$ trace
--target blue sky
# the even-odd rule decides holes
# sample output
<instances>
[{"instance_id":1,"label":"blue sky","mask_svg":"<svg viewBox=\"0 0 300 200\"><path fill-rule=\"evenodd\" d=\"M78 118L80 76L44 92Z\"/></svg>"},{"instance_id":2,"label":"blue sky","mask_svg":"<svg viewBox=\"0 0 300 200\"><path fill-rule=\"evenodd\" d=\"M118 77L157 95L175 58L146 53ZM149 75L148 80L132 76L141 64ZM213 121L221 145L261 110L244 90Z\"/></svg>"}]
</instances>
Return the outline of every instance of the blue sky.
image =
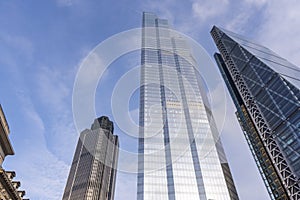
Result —
<instances>
[{"instance_id":1,"label":"blue sky","mask_svg":"<svg viewBox=\"0 0 300 200\"><path fill-rule=\"evenodd\" d=\"M211 27L215 24L248 37L263 44L298 66L300 65L300 12L300 2L296 0L284 1L252 0L237 1L223 0L206 1L200 0L180 1L170 0L162 1L148 0L144 1L74 0L32 1L0 0L0 83L0 102L4 110L11 132L10 136L16 155L7 157L4 163L4 169L15 170L17 174L16 179L21 180L22 187L31 199L57 199L61 198L78 137L74 124L72 110L72 91L77 72L82 61L96 45L113 35L133 28L137 28L141 26L142 11L152 11L162 18L167 18L175 29L188 35L197 41L212 55L216 49L209 34ZM263 199L268 199L267 193L235 117L232 102L228 101L228 110L224 127L222 131L222 139L241 200ZM113 119L110 108L104 105L110 104L111 90L116 82L131 67L139 64L138 52L134 52L115 61L99 83L96 94L96 110L98 115L107 115ZM136 191L136 174L119 173L116 191L116 200L134 199ZM117 127L115 133L121 135L121 147L129 151L135 152L136 141L123 134ZM137 102L131 99L129 109L133 118L137 118ZM136 98L136 92L132 98Z\"/></svg>"}]
</instances>

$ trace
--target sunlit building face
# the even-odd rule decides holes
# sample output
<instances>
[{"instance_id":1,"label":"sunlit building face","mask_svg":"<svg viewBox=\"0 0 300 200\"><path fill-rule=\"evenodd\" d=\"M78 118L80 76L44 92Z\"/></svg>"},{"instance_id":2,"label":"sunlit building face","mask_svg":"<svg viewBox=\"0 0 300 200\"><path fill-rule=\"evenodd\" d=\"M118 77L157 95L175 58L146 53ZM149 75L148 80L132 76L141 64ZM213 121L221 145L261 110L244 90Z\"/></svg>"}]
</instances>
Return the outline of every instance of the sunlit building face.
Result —
<instances>
[{"instance_id":1,"label":"sunlit building face","mask_svg":"<svg viewBox=\"0 0 300 200\"><path fill-rule=\"evenodd\" d=\"M196 69L197 65L191 55L190 49L185 40L169 28L168 21L164 19L160 19L152 13L143 13L143 22L141 64L140 115L139 161L138 188L137 200L168 199L187 199L191 200L208 199L231 199L225 179L224 170L230 173L227 163L223 163L225 167L221 165L220 157L212 131L208 112L209 108L205 106L201 92L199 74ZM233 190L237 199L236 191L232 183ZM219 150L223 152L221 143Z\"/></svg>"}]
</instances>

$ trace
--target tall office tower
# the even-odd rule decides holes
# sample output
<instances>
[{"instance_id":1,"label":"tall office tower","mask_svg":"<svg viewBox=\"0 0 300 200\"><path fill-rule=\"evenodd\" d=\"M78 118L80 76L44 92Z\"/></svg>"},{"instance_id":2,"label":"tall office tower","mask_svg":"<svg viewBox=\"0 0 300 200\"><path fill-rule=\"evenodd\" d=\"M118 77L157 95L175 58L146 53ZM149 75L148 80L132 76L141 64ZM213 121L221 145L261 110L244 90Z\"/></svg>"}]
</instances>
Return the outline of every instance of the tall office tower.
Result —
<instances>
[{"instance_id":1,"label":"tall office tower","mask_svg":"<svg viewBox=\"0 0 300 200\"><path fill-rule=\"evenodd\" d=\"M279 56L270 50L260 45L254 43L234 33L216 27L212 27L211 34L221 54L215 54L215 58L227 86L237 109L236 114L250 148L265 184L272 199L283 199L300 200L300 100L299 81L300 73L300 69Z\"/></svg>"},{"instance_id":2,"label":"tall office tower","mask_svg":"<svg viewBox=\"0 0 300 200\"><path fill-rule=\"evenodd\" d=\"M211 114L210 109L201 95L201 81L195 68L196 65L186 41L172 30L165 19L160 19L154 14L144 12L143 19L141 61L140 111L139 120L140 127L139 134L139 149L137 195L137 200L150 200L154 199L169 200L187 199L191 200L208 199L238 199L237 195L223 150L217 136L212 134L216 132ZM221 166L221 158L224 165ZM228 187L231 191L229 194Z\"/></svg>"},{"instance_id":3,"label":"tall office tower","mask_svg":"<svg viewBox=\"0 0 300 200\"><path fill-rule=\"evenodd\" d=\"M87 129L80 133L80 137L78 142L68 178L63 197L63 200L113 200L115 187L116 173L118 158L118 149L119 147L118 136L112 134L114 129L113 124L107 117L103 116L96 119L92 125L91 129Z\"/></svg>"}]
</instances>

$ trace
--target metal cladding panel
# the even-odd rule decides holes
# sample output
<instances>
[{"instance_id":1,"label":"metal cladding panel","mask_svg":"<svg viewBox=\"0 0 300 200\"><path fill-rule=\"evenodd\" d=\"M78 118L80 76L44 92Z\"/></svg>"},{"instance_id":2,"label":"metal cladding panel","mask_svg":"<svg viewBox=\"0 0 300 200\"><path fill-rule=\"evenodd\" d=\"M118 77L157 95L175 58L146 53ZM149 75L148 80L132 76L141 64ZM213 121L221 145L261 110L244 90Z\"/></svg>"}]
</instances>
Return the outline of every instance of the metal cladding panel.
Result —
<instances>
[{"instance_id":1,"label":"metal cladding panel","mask_svg":"<svg viewBox=\"0 0 300 200\"><path fill-rule=\"evenodd\" d=\"M270 50L260 45L254 43L238 35L228 31L214 27L211 32L213 38L221 54L222 58L229 73L227 75L232 79L232 83L238 92L237 94L242 98L243 104L248 112L271 159L290 199L300 199L299 185L300 169L300 141L299 132L300 117L299 84L299 69ZM276 68L273 64L276 63Z\"/></svg>"}]
</instances>

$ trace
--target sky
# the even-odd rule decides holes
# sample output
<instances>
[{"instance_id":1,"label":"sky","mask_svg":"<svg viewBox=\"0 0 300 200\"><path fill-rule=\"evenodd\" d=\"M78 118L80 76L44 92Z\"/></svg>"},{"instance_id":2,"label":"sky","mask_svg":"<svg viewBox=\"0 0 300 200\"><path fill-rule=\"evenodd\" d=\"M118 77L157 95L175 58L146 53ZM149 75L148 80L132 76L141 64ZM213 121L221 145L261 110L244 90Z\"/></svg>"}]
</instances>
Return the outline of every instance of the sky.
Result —
<instances>
[{"instance_id":1,"label":"sky","mask_svg":"<svg viewBox=\"0 0 300 200\"><path fill-rule=\"evenodd\" d=\"M155 12L159 17L168 19L173 28L191 37L204 47L211 57L216 50L209 33L214 24L245 36L267 47L296 65L300 66L300 2L296 0L284 1L252 0L191 0L187 1L173 0L158 1L152 0L139 1L83 0L47 0L41 1L35 0L0 0L0 101L6 116L10 129L10 139L16 155L6 157L4 163L4 169L15 170L17 175L16 179L21 181L21 188L26 190L26 196L32 199L51 200L61 199L78 138L79 134L75 127L72 106L73 87L78 72L83 61L97 45L114 35L141 26L142 11ZM221 136L234 179L240 198L244 200L262 199L269 199L268 195L234 114L235 109L227 91L227 114ZM110 106L114 86L122 76L134 67L139 65L139 52L135 51L120 57L111 64L99 81L95 95L95 108L98 116L108 115L113 121L115 117ZM136 199L136 174L130 173L118 172L115 200ZM121 148L131 152L136 152L136 141L133 137L129 137L116 127L115 133L120 135ZM128 109L135 122L138 116L137 91L135 91L130 98ZM91 74L86 74L86 80L91 80ZM87 129L92 122L86 125Z\"/></svg>"}]
</instances>

